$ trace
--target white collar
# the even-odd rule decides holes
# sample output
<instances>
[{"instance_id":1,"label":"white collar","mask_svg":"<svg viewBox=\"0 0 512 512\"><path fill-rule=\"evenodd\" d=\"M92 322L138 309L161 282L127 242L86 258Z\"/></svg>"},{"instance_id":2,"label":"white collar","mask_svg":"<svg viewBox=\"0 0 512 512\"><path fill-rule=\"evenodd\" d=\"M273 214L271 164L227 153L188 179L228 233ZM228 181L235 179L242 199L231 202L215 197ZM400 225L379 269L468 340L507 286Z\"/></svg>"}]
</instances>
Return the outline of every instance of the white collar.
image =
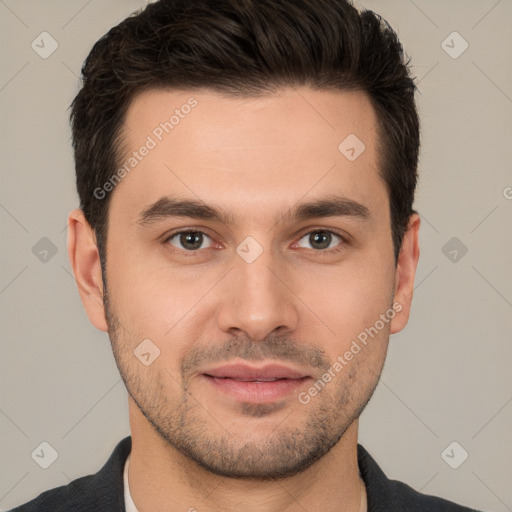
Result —
<instances>
[{"instance_id":1,"label":"white collar","mask_svg":"<svg viewBox=\"0 0 512 512\"><path fill-rule=\"evenodd\" d=\"M125 506L126 512L138 512L138 511L133 501L130 493L128 477L128 469L129 465L130 453L127 458L125 463L123 476L124 490L124 496Z\"/></svg>"}]
</instances>

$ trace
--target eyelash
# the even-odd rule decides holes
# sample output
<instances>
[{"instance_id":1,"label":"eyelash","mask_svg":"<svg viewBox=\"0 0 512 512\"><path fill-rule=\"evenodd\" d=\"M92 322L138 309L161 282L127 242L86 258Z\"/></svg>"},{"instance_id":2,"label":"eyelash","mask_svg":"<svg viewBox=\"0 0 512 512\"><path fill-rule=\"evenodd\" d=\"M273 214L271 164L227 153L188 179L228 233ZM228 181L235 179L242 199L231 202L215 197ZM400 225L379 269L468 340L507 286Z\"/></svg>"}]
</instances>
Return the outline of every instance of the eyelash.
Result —
<instances>
[{"instance_id":1,"label":"eyelash","mask_svg":"<svg viewBox=\"0 0 512 512\"><path fill-rule=\"evenodd\" d=\"M338 245L333 248L320 250L310 249L320 255L331 255L342 251L349 242L346 236L342 235L339 233L330 229L315 229L304 233L300 236L299 241L307 235L310 235L314 233L328 233L338 237L341 241ZM169 245L170 240L178 236L183 234L198 233L203 235L213 241L212 237L203 231L196 229L185 229L172 233L164 238L164 244ZM207 250L212 248L192 250L179 249L173 246L173 250L184 253L188 257L194 257L201 251Z\"/></svg>"}]
</instances>

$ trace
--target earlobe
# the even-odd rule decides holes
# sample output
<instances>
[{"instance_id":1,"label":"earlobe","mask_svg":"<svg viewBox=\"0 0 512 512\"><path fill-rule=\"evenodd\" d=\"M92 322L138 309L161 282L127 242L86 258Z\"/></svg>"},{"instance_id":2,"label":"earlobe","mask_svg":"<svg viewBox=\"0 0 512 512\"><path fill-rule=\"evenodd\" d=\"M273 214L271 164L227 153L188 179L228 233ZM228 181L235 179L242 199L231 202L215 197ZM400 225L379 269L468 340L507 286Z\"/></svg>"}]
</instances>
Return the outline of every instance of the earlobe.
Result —
<instances>
[{"instance_id":1,"label":"earlobe","mask_svg":"<svg viewBox=\"0 0 512 512\"><path fill-rule=\"evenodd\" d=\"M390 330L390 334L396 333L402 330L406 325L409 318L413 294L415 275L419 258L420 251L419 244L419 236L420 218L418 214L414 214L409 218L408 229L404 235L395 273L395 292L393 302L400 305L396 308L401 308L391 322Z\"/></svg>"},{"instance_id":2,"label":"earlobe","mask_svg":"<svg viewBox=\"0 0 512 512\"><path fill-rule=\"evenodd\" d=\"M103 298L103 283L101 271L101 264L94 231L86 220L82 210L75 209L68 215L68 254L83 305L90 321L96 328L104 332L108 332L108 325L106 321Z\"/></svg>"}]
</instances>

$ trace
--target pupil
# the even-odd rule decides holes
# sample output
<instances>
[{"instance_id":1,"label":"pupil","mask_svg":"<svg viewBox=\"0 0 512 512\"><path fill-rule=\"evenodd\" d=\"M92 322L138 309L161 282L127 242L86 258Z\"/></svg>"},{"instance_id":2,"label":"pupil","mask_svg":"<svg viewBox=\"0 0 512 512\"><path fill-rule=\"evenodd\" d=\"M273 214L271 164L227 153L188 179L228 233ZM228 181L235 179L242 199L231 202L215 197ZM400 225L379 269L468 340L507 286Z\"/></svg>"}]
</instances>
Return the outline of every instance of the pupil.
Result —
<instances>
[{"instance_id":1,"label":"pupil","mask_svg":"<svg viewBox=\"0 0 512 512\"><path fill-rule=\"evenodd\" d=\"M184 247L193 248L195 249L200 247L201 245L201 233L195 232L193 233L189 233L182 235L182 243Z\"/></svg>"},{"instance_id":2,"label":"pupil","mask_svg":"<svg viewBox=\"0 0 512 512\"><path fill-rule=\"evenodd\" d=\"M318 248L325 248L329 246L330 244L331 233L321 232L317 232L309 236L313 247L315 243L320 243L321 247ZM319 240L323 237L324 241L323 243Z\"/></svg>"}]
</instances>

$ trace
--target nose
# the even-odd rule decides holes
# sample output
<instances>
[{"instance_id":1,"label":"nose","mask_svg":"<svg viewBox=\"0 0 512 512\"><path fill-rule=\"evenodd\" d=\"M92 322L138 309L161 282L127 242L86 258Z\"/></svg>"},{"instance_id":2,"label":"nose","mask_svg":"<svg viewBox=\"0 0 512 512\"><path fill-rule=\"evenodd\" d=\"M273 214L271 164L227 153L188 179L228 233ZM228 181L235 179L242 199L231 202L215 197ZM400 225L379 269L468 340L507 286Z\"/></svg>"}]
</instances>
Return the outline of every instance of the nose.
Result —
<instances>
[{"instance_id":1,"label":"nose","mask_svg":"<svg viewBox=\"0 0 512 512\"><path fill-rule=\"evenodd\" d=\"M272 333L282 335L296 330L299 318L297 307L300 301L293 291L294 287L291 277L291 273L284 268L285 262L275 262L270 251L265 250L256 260L249 263L235 254L234 267L224 281L220 301L221 305L218 315L218 325L220 329L236 336L243 334L255 340L263 340Z\"/></svg>"}]
</instances>

